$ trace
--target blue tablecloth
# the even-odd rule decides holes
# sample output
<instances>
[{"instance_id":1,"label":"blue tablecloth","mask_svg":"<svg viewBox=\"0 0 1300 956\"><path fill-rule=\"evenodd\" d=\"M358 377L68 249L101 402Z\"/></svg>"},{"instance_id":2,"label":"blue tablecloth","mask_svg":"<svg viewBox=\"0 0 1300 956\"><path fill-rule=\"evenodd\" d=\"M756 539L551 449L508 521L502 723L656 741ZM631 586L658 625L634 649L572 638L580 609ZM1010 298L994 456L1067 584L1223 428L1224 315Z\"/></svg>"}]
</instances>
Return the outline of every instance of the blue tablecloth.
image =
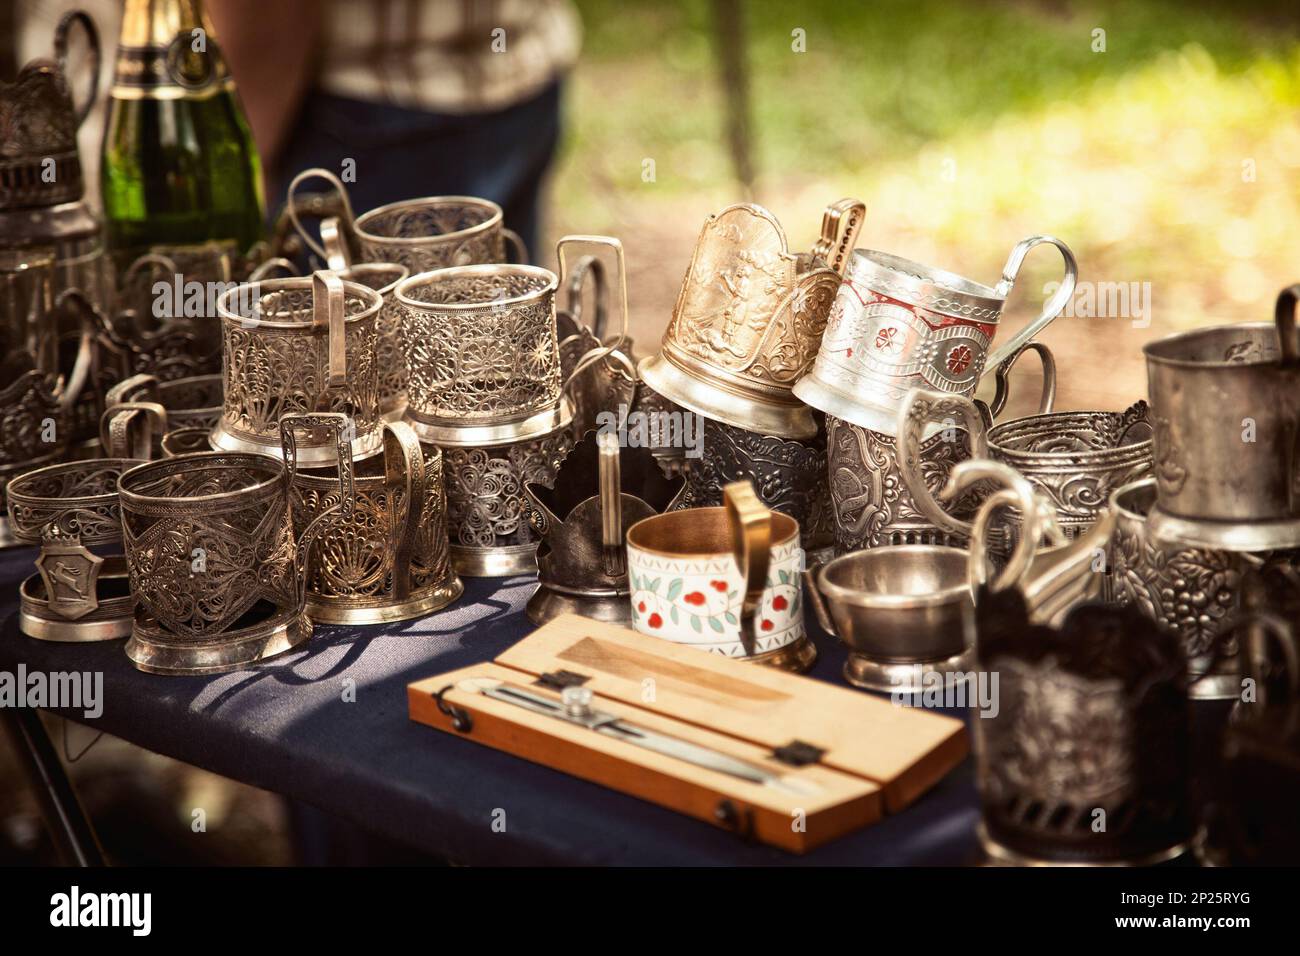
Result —
<instances>
[{"instance_id":1,"label":"blue tablecloth","mask_svg":"<svg viewBox=\"0 0 1300 956\"><path fill-rule=\"evenodd\" d=\"M301 801L406 844L463 864L629 864L636 865L899 864L971 863L978 857L974 832L978 811L970 758L908 810L803 856L745 843L727 831L408 720L406 685L415 680L493 658L533 629L522 610L535 585L534 578L466 579L466 593L455 605L423 620L367 627L319 627L306 647L242 672L206 677L164 677L138 672L126 659L121 641L73 646L27 639L17 628L17 585L32 569L33 550L0 551L0 669L13 672L21 661L30 670L103 672L103 714L87 724L153 751ZM844 650L809 621L820 655L812 677L840 683ZM493 830L498 809L505 812L505 832Z\"/></svg>"}]
</instances>

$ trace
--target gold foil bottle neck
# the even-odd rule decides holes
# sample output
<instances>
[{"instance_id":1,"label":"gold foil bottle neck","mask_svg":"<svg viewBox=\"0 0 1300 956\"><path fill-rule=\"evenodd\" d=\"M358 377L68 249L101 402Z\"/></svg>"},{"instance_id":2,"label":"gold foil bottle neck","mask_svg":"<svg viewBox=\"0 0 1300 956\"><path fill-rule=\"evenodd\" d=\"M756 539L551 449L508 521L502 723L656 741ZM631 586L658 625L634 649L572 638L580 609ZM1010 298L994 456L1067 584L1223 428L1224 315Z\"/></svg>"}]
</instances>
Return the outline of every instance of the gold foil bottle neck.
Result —
<instances>
[{"instance_id":1,"label":"gold foil bottle neck","mask_svg":"<svg viewBox=\"0 0 1300 956\"><path fill-rule=\"evenodd\" d=\"M199 0L126 0L117 53L113 96L121 98L206 96L225 88L229 82L229 74L207 15Z\"/></svg>"}]
</instances>

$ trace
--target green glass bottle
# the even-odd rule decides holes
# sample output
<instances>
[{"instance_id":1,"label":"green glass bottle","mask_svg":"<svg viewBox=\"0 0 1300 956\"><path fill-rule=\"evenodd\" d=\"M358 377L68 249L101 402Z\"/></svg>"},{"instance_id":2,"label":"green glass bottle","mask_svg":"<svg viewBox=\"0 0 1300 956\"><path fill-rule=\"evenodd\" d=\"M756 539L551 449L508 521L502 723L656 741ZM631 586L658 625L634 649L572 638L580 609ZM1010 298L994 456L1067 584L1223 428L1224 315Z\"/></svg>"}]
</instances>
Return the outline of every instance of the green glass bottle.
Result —
<instances>
[{"instance_id":1,"label":"green glass bottle","mask_svg":"<svg viewBox=\"0 0 1300 956\"><path fill-rule=\"evenodd\" d=\"M233 82L199 0L126 0L102 153L101 184L109 247L120 269L141 253L219 244L241 255L264 236L264 207L260 161Z\"/></svg>"}]
</instances>

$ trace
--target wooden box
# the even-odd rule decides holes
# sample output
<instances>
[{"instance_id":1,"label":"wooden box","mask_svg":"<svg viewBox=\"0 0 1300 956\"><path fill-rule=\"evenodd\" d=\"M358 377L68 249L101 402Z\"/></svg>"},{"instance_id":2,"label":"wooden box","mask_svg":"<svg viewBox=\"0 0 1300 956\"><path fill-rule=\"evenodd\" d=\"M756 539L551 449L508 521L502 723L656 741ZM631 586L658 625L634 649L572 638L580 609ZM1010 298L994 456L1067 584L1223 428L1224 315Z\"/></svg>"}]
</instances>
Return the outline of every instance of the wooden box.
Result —
<instances>
[{"instance_id":1,"label":"wooden box","mask_svg":"<svg viewBox=\"0 0 1300 956\"><path fill-rule=\"evenodd\" d=\"M625 628L567 614L547 624L491 661L425 679L407 686L411 719L673 809L768 844L801 853L907 806L960 762L969 750L961 721L799 676L641 635ZM573 723L477 693L466 681L477 678L493 679L559 700L562 686L578 684L594 692L592 706L641 727L683 739L775 771L800 792L744 780L632 744Z\"/></svg>"}]
</instances>

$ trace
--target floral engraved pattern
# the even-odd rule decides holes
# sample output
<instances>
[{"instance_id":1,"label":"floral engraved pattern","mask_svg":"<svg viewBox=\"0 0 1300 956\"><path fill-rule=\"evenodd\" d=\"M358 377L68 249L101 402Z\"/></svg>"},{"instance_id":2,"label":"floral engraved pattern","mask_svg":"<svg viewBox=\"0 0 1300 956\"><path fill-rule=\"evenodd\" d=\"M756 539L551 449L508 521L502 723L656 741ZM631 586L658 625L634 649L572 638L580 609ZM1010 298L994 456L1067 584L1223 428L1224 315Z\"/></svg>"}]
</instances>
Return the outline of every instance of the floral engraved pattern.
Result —
<instances>
[{"instance_id":1,"label":"floral engraved pattern","mask_svg":"<svg viewBox=\"0 0 1300 956\"><path fill-rule=\"evenodd\" d=\"M346 321L345 341L347 380L342 388L329 387L328 340L326 332L313 324L311 288L277 290L261 297L260 314L277 322L273 325L226 314L223 318L224 352L224 403L221 423L232 435L278 447L280 417L290 413L341 412L352 417L358 437L373 433L379 427L379 384L376 357L378 335L376 313L362 316L368 301L349 292L345 297L345 314L358 317Z\"/></svg>"},{"instance_id":2,"label":"floral engraved pattern","mask_svg":"<svg viewBox=\"0 0 1300 956\"><path fill-rule=\"evenodd\" d=\"M124 539L132 592L142 607L166 630L179 637L201 640L236 627L239 619L262 601L282 610L298 606L298 575L284 470L270 459L253 465L258 456L211 454L199 468L189 461L161 461L137 473L123 495L122 511ZM204 497L217 494L232 495L215 501Z\"/></svg>"},{"instance_id":3,"label":"floral engraved pattern","mask_svg":"<svg viewBox=\"0 0 1300 956\"><path fill-rule=\"evenodd\" d=\"M550 486L565 455L572 444L571 434L566 430L540 439L492 448L444 448L449 532L452 542L458 546L484 549L534 543L538 539L526 519L523 484L532 482Z\"/></svg>"},{"instance_id":4,"label":"floral engraved pattern","mask_svg":"<svg viewBox=\"0 0 1300 956\"><path fill-rule=\"evenodd\" d=\"M499 219L487 228L465 235L466 231L487 224L498 211L489 205L450 199L435 198L402 203L391 208L375 210L362 216L357 223L363 260L370 262L394 262L408 267L412 275L445 267L505 261L504 236ZM392 240L422 240L417 242Z\"/></svg>"},{"instance_id":5,"label":"floral engraved pattern","mask_svg":"<svg viewBox=\"0 0 1300 956\"><path fill-rule=\"evenodd\" d=\"M536 272L502 272L498 274L436 278L405 293L420 302L420 306L403 305L402 322L409 376L407 388L410 407L421 416L466 424L511 420L554 406L560 399L560 355L548 281ZM444 304L474 304L474 308L439 309Z\"/></svg>"}]
</instances>

